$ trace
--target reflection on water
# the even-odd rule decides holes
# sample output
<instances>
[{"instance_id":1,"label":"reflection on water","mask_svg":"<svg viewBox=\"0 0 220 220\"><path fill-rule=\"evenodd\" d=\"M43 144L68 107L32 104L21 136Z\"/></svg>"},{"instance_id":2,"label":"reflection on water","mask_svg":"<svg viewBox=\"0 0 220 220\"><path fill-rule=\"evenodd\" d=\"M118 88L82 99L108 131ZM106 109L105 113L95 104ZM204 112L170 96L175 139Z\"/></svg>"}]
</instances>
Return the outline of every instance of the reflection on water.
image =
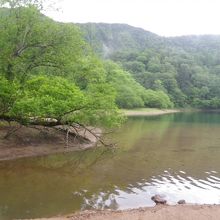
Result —
<instances>
[{"instance_id":1,"label":"reflection on water","mask_svg":"<svg viewBox=\"0 0 220 220\"><path fill-rule=\"evenodd\" d=\"M84 199L82 209L88 209L92 208L99 209L103 209L107 208L114 209L122 209L135 208L149 206L154 206L155 204L151 199L152 195L158 194L163 195L170 205L177 204L178 201L184 198L188 203L207 204L220 204L220 178L213 175L218 175L216 171L206 172L207 176L203 179L196 179L192 177L186 175L185 171L179 171L179 173L172 174L168 171L164 171L164 173L157 176L153 176L149 181L143 180L140 182L135 183L134 185L130 184L126 189L122 190L115 186L114 192L100 192L97 194L92 195L92 197L87 197L87 192L82 191L81 195Z\"/></svg>"},{"instance_id":2,"label":"reflection on water","mask_svg":"<svg viewBox=\"0 0 220 220\"><path fill-rule=\"evenodd\" d=\"M152 195L159 194L164 195L169 204L175 204L179 199L184 199L189 203L220 204L220 198L220 125L220 115L216 113L178 113L178 114L150 117L138 117L130 118L126 124L116 133L109 137L113 142L117 141L119 147L113 151L103 148L75 153L56 155L46 157L4 162L0 162L0 219L43 217L71 213L77 210L89 209L93 208L100 209L108 208L115 209L122 209L156 205L150 199Z\"/></svg>"}]
</instances>

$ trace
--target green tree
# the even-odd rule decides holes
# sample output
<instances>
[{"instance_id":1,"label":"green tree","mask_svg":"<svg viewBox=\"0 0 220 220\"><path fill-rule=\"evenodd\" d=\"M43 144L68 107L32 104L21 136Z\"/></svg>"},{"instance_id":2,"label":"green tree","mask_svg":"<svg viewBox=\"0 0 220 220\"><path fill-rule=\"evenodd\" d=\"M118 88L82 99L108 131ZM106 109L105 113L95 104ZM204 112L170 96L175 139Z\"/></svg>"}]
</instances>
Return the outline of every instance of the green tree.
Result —
<instances>
[{"instance_id":1,"label":"green tree","mask_svg":"<svg viewBox=\"0 0 220 220\"><path fill-rule=\"evenodd\" d=\"M144 107L144 104L145 90L141 85L134 80L130 73L129 73L125 71L116 64L112 62L108 61L109 62L105 62L105 66L107 77L107 81L115 88L117 93L116 98L116 102L120 108L127 108Z\"/></svg>"},{"instance_id":2,"label":"green tree","mask_svg":"<svg viewBox=\"0 0 220 220\"><path fill-rule=\"evenodd\" d=\"M170 100L169 96L165 93L162 91L156 91L150 90L146 90L145 101L145 106L153 108L162 108L160 109L167 108L171 108L173 107L173 103Z\"/></svg>"},{"instance_id":3,"label":"green tree","mask_svg":"<svg viewBox=\"0 0 220 220\"><path fill-rule=\"evenodd\" d=\"M22 82L26 80L29 75L39 73L59 75L64 76L70 73L74 65L83 55L83 48L86 48L85 44L82 40L79 31L73 25L65 24L61 24L54 22L50 19L42 15L38 9L32 5L29 6L9 9L2 13L0 19L1 21L0 26L1 30L0 37L0 46L3 52L0 54L1 64L0 68L2 75L3 73L8 80L12 81L16 79Z\"/></svg>"},{"instance_id":4,"label":"green tree","mask_svg":"<svg viewBox=\"0 0 220 220\"><path fill-rule=\"evenodd\" d=\"M11 0L5 0L0 2L0 4L9 8L1 8L0 13L0 45L1 49L0 58L0 75L1 79L0 96L0 118L8 120L16 120L22 124L35 123L50 125L50 121L45 119L52 118L53 125L58 124L69 124L73 125L75 123L87 125L92 124L111 126L117 125L121 122L122 118L115 103L116 95L115 91L112 86L106 83L105 71L101 62L94 56L89 47L83 40L77 27L71 24L64 24L55 22L40 13L44 2L36 0L25 0L21 1Z\"/></svg>"}]
</instances>

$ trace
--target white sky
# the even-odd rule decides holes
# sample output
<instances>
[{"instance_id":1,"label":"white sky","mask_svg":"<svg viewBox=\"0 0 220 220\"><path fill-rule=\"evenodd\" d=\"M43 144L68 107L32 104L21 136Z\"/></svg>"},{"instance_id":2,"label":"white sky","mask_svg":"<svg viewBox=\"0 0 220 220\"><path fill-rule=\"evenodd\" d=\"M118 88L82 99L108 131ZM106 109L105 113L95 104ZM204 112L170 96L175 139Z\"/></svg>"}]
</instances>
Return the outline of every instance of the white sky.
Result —
<instances>
[{"instance_id":1,"label":"white sky","mask_svg":"<svg viewBox=\"0 0 220 220\"><path fill-rule=\"evenodd\" d=\"M123 23L124 23L134 26L139 27L163 36L173 36L195 34L220 34L220 0L60 0L58 4L60 10L56 12L49 11L45 14L59 21L79 23L90 22Z\"/></svg>"}]
</instances>

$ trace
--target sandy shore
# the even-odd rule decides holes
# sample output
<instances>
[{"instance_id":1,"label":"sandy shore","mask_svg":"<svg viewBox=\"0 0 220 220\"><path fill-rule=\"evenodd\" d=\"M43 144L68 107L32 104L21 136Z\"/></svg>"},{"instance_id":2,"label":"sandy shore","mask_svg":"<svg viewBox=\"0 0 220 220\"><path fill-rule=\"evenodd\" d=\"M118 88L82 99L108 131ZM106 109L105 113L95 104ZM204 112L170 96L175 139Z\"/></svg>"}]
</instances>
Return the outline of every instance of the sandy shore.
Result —
<instances>
[{"instance_id":1,"label":"sandy shore","mask_svg":"<svg viewBox=\"0 0 220 220\"><path fill-rule=\"evenodd\" d=\"M127 116L149 116L160 115L174 113L180 112L180 110L176 109L153 109L145 108L145 109L129 110L123 110L123 113Z\"/></svg>"},{"instance_id":2,"label":"sandy shore","mask_svg":"<svg viewBox=\"0 0 220 220\"><path fill-rule=\"evenodd\" d=\"M40 220L100 220L146 220L150 219L157 220L216 220L220 219L220 205L181 205L171 206L163 205L159 205L152 208L143 208L121 211L85 211L77 214L69 215L64 217L44 218Z\"/></svg>"}]
</instances>

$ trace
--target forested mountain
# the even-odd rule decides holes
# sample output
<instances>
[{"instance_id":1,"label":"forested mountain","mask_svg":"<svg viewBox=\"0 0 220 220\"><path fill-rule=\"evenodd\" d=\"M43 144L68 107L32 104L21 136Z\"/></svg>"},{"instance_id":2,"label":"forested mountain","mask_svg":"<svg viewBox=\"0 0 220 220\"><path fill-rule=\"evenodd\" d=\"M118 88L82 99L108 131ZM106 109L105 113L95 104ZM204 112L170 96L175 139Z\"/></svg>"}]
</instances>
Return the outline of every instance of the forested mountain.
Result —
<instances>
[{"instance_id":1,"label":"forested mountain","mask_svg":"<svg viewBox=\"0 0 220 220\"><path fill-rule=\"evenodd\" d=\"M126 51L141 50L147 47L153 47L160 44L162 40L162 38L150 32L144 30L140 28L136 28L125 24L116 24L94 23L87 23L83 24L77 24L81 29L87 42L92 46L96 53L102 56L107 58L113 53L126 50Z\"/></svg>"},{"instance_id":2,"label":"forested mountain","mask_svg":"<svg viewBox=\"0 0 220 220\"><path fill-rule=\"evenodd\" d=\"M183 107L190 106L202 108L220 108L220 36L214 36L210 35L204 36L193 36L173 37L167 38L158 36L142 29L120 24L101 24L89 23L87 24L78 24L84 34L85 38L99 55L105 58L109 58L123 67L123 69L131 73L136 80L138 82L147 89L151 89L157 91L162 91L168 95L176 107Z\"/></svg>"},{"instance_id":3,"label":"forested mountain","mask_svg":"<svg viewBox=\"0 0 220 220\"><path fill-rule=\"evenodd\" d=\"M197 52L210 52L220 50L220 36L216 35L194 35L175 37L162 37L151 32L145 30L141 28L134 27L126 24L118 24L96 23L78 23L77 25L79 26L87 42L92 46L96 53L103 56L108 58L112 54L117 52L128 51L142 51L148 48L158 50L164 48L171 48L173 49L192 53Z\"/></svg>"}]
</instances>

